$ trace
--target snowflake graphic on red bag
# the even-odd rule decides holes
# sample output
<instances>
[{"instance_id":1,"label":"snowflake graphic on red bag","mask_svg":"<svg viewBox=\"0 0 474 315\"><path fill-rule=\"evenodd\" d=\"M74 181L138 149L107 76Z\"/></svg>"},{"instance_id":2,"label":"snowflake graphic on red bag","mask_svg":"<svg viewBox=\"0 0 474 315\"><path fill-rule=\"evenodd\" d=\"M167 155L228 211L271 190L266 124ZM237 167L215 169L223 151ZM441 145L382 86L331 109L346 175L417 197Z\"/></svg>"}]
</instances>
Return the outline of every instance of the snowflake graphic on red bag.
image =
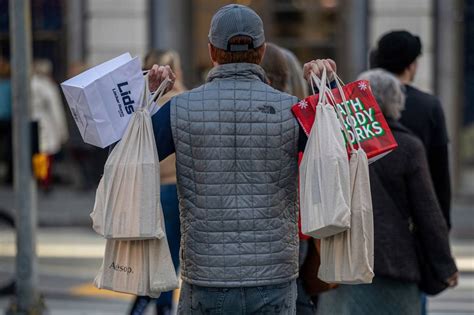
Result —
<instances>
[{"instance_id":1,"label":"snowflake graphic on red bag","mask_svg":"<svg viewBox=\"0 0 474 315\"><path fill-rule=\"evenodd\" d=\"M343 104L340 94L337 88L331 90L336 102L336 109L342 114L344 124L347 129L351 143L356 146L358 139L369 159L370 163L386 155L398 146L386 121L371 91L369 82L365 80L358 80L342 87L346 97L347 103ZM319 94L309 96L292 107L292 111L297 119L304 132L308 135L314 122L316 113L316 107L318 103ZM350 127L352 123L354 130Z\"/></svg>"}]
</instances>

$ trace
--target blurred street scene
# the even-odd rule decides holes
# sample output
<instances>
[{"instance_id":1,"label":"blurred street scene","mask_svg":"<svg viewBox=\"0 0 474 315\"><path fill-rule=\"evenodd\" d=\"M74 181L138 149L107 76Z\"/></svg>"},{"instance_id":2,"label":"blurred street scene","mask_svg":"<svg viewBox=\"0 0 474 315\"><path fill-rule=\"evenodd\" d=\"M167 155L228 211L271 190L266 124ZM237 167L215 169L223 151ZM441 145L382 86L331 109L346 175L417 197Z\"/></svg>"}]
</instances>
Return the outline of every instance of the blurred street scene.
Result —
<instances>
[{"instance_id":1,"label":"blurred street scene","mask_svg":"<svg viewBox=\"0 0 474 315\"><path fill-rule=\"evenodd\" d=\"M97 0L77 1L55 0L31 0L33 56L38 72L56 85L90 67L127 52L142 59L150 49L175 50L181 57L182 75L185 87L192 88L203 82L211 65L208 55L207 36L212 15L222 5L233 2L248 5L262 17L265 27L266 39L290 50L303 62L318 58L331 58L336 60L341 78L347 82L354 81L358 74L368 68L368 53L380 36L390 30L405 29L419 36L423 42L423 51L414 85L439 97L444 109L450 142L450 156L453 193L451 244L460 272L459 286L429 300L429 315L474 314L474 16L474 2L469 0L242 0L238 1L210 0ZM96 289L92 283L102 262L105 241L92 230L89 215L93 208L95 193L108 152L84 143L62 95L58 95L59 125L52 130L48 140L60 136L47 144L38 139L35 146L51 148L45 150L49 163L47 179L38 183L37 242L39 289L49 314L127 314L135 297ZM15 217L12 175L11 114L3 113L0 107L0 314L5 314L14 293L8 286L14 278L16 249L15 232L1 216ZM9 0L0 0L0 101L6 102L4 86L9 84L10 37L9 32ZM146 314L155 314L150 306ZM40 111L37 115L41 125L42 115Z\"/></svg>"},{"instance_id":2,"label":"blurred street scene","mask_svg":"<svg viewBox=\"0 0 474 315\"><path fill-rule=\"evenodd\" d=\"M105 241L90 229L89 213L93 203L94 193L84 193L65 188L59 188L47 196L39 198L39 217L40 227L38 231L39 280L41 292L52 315L67 314L126 314L133 299L131 296L97 289L93 286L92 281L96 275L101 263L105 245ZM452 248L461 274L459 286L454 289L450 289L435 298L430 299L429 314L439 315L464 314L473 314L474 306L474 235L472 212L473 200L465 200L454 205L453 214ZM0 234L0 286L5 283L14 276L14 263L15 245L13 232L3 228ZM12 204L11 190L4 188L0 191L1 201L5 200L7 206ZM10 296L0 296L0 315L10 303ZM147 314L153 314L150 306Z\"/></svg>"}]
</instances>

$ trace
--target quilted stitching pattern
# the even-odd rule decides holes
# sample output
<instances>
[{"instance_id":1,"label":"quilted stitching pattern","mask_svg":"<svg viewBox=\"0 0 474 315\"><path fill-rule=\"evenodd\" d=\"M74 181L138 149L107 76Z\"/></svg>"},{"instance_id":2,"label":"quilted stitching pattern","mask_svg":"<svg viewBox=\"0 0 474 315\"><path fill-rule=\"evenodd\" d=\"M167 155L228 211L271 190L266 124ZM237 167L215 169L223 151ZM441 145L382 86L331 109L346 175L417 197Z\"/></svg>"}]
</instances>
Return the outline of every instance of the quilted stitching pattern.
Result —
<instances>
[{"instance_id":1,"label":"quilted stitching pattern","mask_svg":"<svg viewBox=\"0 0 474 315\"><path fill-rule=\"evenodd\" d=\"M298 126L289 108L296 102L296 98L273 89L261 81L262 69L256 65L232 64L217 67L216 77L211 82L174 98L171 104L171 114L172 128L176 151L182 237L181 242L182 249L181 276L188 282L205 286L248 286L272 284L290 280L297 276L298 263L297 210L296 206L297 180L297 152Z\"/></svg>"}]
</instances>

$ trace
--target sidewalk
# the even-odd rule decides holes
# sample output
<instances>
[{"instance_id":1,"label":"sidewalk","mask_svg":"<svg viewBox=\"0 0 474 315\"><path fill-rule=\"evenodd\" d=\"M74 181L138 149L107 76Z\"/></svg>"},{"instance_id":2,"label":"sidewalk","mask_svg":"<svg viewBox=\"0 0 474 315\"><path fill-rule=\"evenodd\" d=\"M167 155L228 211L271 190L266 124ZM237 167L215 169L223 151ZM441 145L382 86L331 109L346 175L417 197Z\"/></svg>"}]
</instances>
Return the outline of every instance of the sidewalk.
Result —
<instances>
[{"instance_id":1,"label":"sidewalk","mask_svg":"<svg viewBox=\"0 0 474 315\"><path fill-rule=\"evenodd\" d=\"M38 193L38 214L39 226L37 236L37 248L40 291L44 294L50 315L99 315L126 314L133 297L93 288L92 282L100 266L106 241L92 231L89 214L92 210L95 195L95 191L79 192L67 187L55 187L54 191L47 195ZM430 315L474 314L474 199L464 198L455 203L452 211L453 227L451 234L453 252L461 273L460 285L453 290L448 290L439 296L430 299L429 310ZM0 278L13 275L16 249L13 233L0 230ZM13 205L13 190L0 186L0 207L12 211ZM10 297L0 297L0 315L2 315L10 302ZM147 314L152 314L152 308L149 306Z\"/></svg>"},{"instance_id":2,"label":"sidewalk","mask_svg":"<svg viewBox=\"0 0 474 315\"><path fill-rule=\"evenodd\" d=\"M39 281L39 289L45 300L49 315L115 315L126 314L135 296L104 290L100 290L94 287L93 281L101 265L105 247L105 240L87 227L44 227L38 229L37 238L38 271ZM12 278L14 274L16 247L14 233L0 230L0 279ZM10 296L0 296L0 315L3 315L11 300ZM150 303L146 315L154 314Z\"/></svg>"},{"instance_id":3,"label":"sidewalk","mask_svg":"<svg viewBox=\"0 0 474 315\"><path fill-rule=\"evenodd\" d=\"M90 228L80 227L68 227L54 228L48 227L38 229L38 245L37 249L39 266L40 290L45 297L47 306L51 315L114 314L125 314L133 298L132 296L93 288L92 282L100 266L105 244L105 240L93 232ZM449 290L437 297L430 299L430 315L465 314L473 314L465 310L474 309L474 248L471 240L454 240L452 246L461 274L460 285L453 290ZM5 271L13 275L15 248L14 235L0 231L0 278ZM10 302L10 297L0 297L0 315ZM148 312L152 312L150 306Z\"/></svg>"},{"instance_id":4,"label":"sidewalk","mask_svg":"<svg viewBox=\"0 0 474 315\"><path fill-rule=\"evenodd\" d=\"M38 229L37 240L37 256L41 259L47 259L51 260L58 259L85 259L96 260L100 264L105 248L105 240L94 232L92 228L80 227L46 227ZM465 272L474 273L474 248L472 239L459 240L455 239L452 242L452 250L457 262L459 268L461 272ZM16 253L16 246L15 239L13 234L0 231L0 259L9 258L13 258ZM96 270L76 268L77 273L84 269L85 271L82 276L86 277L95 275ZM53 269L56 275L60 274L61 269Z\"/></svg>"},{"instance_id":5,"label":"sidewalk","mask_svg":"<svg viewBox=\"0 0 474 315\"><path fill-rule=\"evenodd\" d=\"M91 221L89 215L93 208L95 196L95 191L78 191L66 186L55 186L53 190L47 194L38 191L38 220L39 226L47 227L48 226L91 226ZM4 209L13 214L14 200L13 189L5 186L0 186L0 208Z\"/></svg>"},{"instance_id":6,"label":"sidewalk","mask_svg":"<svg viewBox=\"0 0 474 315\"><path fill-rule=\"evenodd\" d=\"M95 194L95 190L82 192L73 189L67 186L55 186L53 191L46 195L38 191L38 215L39 225L43 227L62 226L80 226L91 227L91 222L89 215L92 210L94 204ZM452 215L453 229L450 237L456 239L474 239L474 195L460 198L454 202L452 209ZM0 207L12 212L14 203L13 196L13 190L4 186L0 186Z\"/></svg>"}]
</instances>

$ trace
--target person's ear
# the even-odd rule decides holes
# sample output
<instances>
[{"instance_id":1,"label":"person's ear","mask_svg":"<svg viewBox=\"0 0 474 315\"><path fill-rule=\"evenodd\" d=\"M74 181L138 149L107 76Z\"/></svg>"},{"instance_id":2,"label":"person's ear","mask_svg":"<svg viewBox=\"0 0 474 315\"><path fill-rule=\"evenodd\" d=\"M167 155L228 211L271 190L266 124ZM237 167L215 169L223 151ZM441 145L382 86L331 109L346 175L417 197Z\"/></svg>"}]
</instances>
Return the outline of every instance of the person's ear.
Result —
<instances>
[{"instance_id":1,"label":"person's ear","mask_svg":"<svg viewBox=\"0 0 474 315\"><path fill-rule=\"evenodd\" d=\"M265 55L266 49L266 43L263 44L263 49L262 53L259 63L260 65L261 63L262 62Z\"/></svg>"},{"instance_id":2,"label":"person's ear","mask_svg":"<svg viewBox=\"0 0 474 315\"><path fill-rule=\"evenodd\" d=\"M219 65L218 64L215 57L215 50L209 42L208 44L208 50L210 59L213 66Z\"/></svg>"}]
</instances>

